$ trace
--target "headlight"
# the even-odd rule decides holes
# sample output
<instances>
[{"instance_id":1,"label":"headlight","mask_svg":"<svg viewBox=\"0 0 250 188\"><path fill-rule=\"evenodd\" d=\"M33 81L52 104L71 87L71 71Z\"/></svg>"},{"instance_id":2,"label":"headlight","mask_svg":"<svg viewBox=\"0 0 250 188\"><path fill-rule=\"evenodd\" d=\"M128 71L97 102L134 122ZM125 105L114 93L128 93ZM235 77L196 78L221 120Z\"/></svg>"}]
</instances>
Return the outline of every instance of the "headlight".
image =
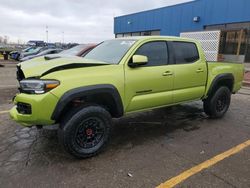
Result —
<instances>
[{"instance_id":1,"label":"headlight","mask_svg":"<svg viewBox=\"0 0 250 188\"><path fill-rule=\"evenodd\" d=\"M57 87L60 83L59 81L55 80L40 80L30 79L26 79L21 81L20 82L20 86L21 92L32 94L42 94L47 92Z\"/></svg>"}]
</instances>

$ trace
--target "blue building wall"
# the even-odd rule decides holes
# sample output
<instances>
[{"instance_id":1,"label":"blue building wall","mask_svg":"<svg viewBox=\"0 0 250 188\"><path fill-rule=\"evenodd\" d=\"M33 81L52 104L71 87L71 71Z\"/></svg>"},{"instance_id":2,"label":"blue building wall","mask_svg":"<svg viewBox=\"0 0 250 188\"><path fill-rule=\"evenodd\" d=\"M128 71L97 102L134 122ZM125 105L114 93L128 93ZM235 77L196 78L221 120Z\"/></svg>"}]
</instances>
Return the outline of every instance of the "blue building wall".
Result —
<instances>
[{"instance_id":1,"label":"blue building wall","mask_svg":"<svg viewBox=\"0 0 250 188\"><path fill-rule=\"evenodd\" d=\"M114 17L114 33L116 34L121 33L134 32L156 30L160 30L161 35L170 35L179 36L180 32L203 30L205 25L213 25L229 23L250 22L250 0L197 0L195 1L161 8L137 13L118 17ZM201 17L199 22L193 22L193 18L197 16Z\"/></svg>"}]
</instances>

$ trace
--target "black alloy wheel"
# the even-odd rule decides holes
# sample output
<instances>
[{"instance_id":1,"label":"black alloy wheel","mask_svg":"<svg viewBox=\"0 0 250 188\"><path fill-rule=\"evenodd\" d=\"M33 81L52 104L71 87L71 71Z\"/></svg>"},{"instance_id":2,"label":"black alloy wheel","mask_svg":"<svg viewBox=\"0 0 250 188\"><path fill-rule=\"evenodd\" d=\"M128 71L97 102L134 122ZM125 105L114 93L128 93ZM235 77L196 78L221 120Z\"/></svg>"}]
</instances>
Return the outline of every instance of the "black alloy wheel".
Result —
<instances>
[{"instance_id":1,"label":"black alloy wheel","mask_svg":"<svg viewBox=\"0 0 250 188\"><path fill-rule=\"evenodd\" d=\"M224 86L220 86L210 97L209 95L207 99L205 99L203 105L205 113L212 118L219 118L223 117L226 112L227 112L230 105L231 97L231 92L228 87Z\"/></svg>"},{"instance_id":2,"label":"black alloy wheel","mask_svg":"<svg viewBox=\"0 0 250 188\"><path fill-rule=\"evenodd\" d=\"M96 117L90 117L83 121L76 132L75 139L75 140L79 147L86 149L88 149L96 146L102 140L103 136L105 133L105 126L103 122L100 118Z\"/></svg>"},{"instance_id":3,"label":"black alloy wheel","mask_svg":"<svg viewBox=\"0 0 250 188\"><path fill-rule=\"evenodd\" d=\"M102 107L98 106L86 106L79 109L72 109L68 114L62 121L58 130L58 136L60 141L64 147L67 152L74 156L78 158L86 158L91 157L99 153L106 145L110 135L110 129L112 122L111 115L107 110Z\"/></svg>"}]
</instances>

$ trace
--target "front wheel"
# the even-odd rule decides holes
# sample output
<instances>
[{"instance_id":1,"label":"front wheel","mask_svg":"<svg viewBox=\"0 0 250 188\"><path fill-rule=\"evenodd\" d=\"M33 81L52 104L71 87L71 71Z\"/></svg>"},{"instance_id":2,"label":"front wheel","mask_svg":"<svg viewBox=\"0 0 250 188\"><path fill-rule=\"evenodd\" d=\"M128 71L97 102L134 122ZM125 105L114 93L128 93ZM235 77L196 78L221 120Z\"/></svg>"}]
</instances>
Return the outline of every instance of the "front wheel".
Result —
<instances>
[{"instance_id":1,"label":"front wheel","mask_svg":"<svg viewBox=\"0 0 250 188\"><path fill-rule=\"evenodd\" d=\"M204 110L206 114L213 118L220 118L224 116L224 115L227 111L230 105L231 97L231 93L228 87L223 86L221 87L220 87L214 92L212 96L210 96L206 99L205 99L203 104Z\"/></svg>"},{"instance_id":2,"label":"front wheel","mask_svg":"<svg viewBox=\"0 0 250 188\"><path fill-rule=\"evenodd\" d=\"M67 152L78 158L85 158L94 156L102 150L106 144L110 134L111 118L110 114L103 108L98 106L89 106L83 108L78 111L73 113L68 113L69 117L64 120L62 124L58 130L59 139L62 144Z\"/></svg>"}]
</instances>

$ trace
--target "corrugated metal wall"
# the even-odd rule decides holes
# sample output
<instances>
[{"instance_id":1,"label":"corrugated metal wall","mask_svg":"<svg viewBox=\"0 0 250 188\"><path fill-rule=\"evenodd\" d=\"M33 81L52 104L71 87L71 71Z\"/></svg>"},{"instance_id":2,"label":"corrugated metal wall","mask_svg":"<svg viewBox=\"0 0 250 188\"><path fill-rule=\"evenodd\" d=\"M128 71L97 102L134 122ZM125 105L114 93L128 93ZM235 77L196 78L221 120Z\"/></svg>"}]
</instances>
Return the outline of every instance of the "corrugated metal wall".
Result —
<instances>
[{"instance_id":1,"label":"corrugated metal wall","mask_svg":"<svg viewBox=\"0 0 250 188\"><path fill-rule=\"evenodd\" d=\"M180 32L203 30L204 26L208 25L212 25L228 23L246 22L250 22L250 0L198 0L178 5L156 9L133 14L129 15L122 16L114 18L114 34L120 33L133 32L155 30L160 30L162 35L172 35L179 36ZM193 17L200 16L200 23L193 22Z\"/></svg>"}]
</instances>

